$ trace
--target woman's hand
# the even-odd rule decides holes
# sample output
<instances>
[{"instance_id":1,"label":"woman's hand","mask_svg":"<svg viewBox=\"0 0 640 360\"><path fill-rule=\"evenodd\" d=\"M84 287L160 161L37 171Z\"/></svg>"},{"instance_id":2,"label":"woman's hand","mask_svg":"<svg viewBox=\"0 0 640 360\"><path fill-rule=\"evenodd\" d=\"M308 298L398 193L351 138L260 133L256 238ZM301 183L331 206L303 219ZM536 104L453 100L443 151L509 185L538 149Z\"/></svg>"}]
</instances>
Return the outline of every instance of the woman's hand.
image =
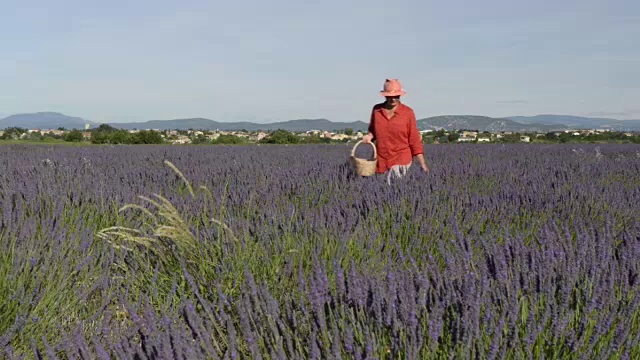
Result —
<instances>
[{"instance_id":1,"label":"woman's hand","mask_svg":"<svg viewBox=\"0 0 640 360\"><path fill-rule=\"evenodd\" d=\"M373 138L373 135L372 134L368 134L363 136L363 143L371 143Z\"/></svg>"},{"instance_id":2,"label":"woman's hand","mask_svg":"<svg viewBox=\"0 0 640 360\"><path fill-rule=\"evenodd\" d=\"M429 174L430 172L430 170L426 163L425 159L423 154L419 154L414 157L418 160L418 161L422 170L425 174Z\"/></svg>"}]
</instances>

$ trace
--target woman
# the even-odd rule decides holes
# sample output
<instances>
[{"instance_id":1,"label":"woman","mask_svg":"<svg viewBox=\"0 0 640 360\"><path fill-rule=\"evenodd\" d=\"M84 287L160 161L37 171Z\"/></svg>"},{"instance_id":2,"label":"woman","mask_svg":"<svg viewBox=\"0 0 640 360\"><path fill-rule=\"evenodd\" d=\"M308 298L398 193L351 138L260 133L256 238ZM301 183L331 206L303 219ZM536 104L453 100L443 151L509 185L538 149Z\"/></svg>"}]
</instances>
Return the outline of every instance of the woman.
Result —
<instances>
[{"instance_id":1,"label":"woman","mask_svg":"<svg viewBox=\"0 0 640 360\"><path fill-rule=\"evenodd\" d=\"M418 160L422 170L426 173L431 172L425 161L422 141L417 126L415 114L412 108L401 103L400 96L406 94L400 83L397 79L387 79L384 84L383 90L379 92L386 98L385 102L374 105L371 114L368 134L363 137L363 143L370 143L376 140L376 147L378 158L376 173L388 173L388 181L392 175L400 177L406 174L414 158Z\"/></svg>"}]
</instances>

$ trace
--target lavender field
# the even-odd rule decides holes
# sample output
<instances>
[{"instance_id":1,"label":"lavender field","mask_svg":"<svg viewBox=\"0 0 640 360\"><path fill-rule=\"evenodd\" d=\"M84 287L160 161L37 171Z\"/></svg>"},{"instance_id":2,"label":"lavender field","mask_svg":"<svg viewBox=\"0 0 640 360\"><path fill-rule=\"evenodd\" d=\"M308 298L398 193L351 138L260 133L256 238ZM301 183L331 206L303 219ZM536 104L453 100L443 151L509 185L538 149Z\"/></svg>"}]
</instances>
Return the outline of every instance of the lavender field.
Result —
<instances>
[{"instance_id":1,"label":"lavender field","mask_svg":"<svg viewBox=\"0 0 640 360\"><path fill-rule=\"evenodd\" d=\"M0 358L42 359L442 359L640 358L640 145L596 145L468 144L424 146L432 174L424 175L414 168L406 178L388 183L384 177L362 178L354 175L347 160L352 147L339 145L259 146L91 146L87 147L0 145Z\"/></svg>"}]
</instances>

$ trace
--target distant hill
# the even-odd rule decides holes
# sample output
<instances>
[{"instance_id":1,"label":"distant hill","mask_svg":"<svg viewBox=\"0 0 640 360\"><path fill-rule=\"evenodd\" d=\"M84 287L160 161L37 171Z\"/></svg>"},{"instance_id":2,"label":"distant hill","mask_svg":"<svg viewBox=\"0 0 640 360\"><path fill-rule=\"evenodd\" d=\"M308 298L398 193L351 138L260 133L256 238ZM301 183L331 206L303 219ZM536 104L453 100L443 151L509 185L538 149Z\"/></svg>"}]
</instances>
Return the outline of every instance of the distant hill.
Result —
<instances>
[{"instance_id":1,"label":"distant hill","mask_svg":"<svg viewBox=\"0 0 640 360\"><path fill-rule=\"evenodd\" d=\"M151 129L170 130L181 129L222 130L231 131L236 130L259 131L268 131L282 129L289 131L305 131L309 130L332 131L343 130L347 128L351 128L356 131L365 131L369 124L360 121L350 122L333 122L326 119L301 119L262 124L250 122L219 122L204 118L189 118L185 119L161 120L153 120L142 122L114 123L107 123L115 128L126 129ZM54 129L61 127L68 129L84 129L85 123L89 123L91 129L101 125L78 117L72 117L54 112L39 112L35 113L12 115L0 120L0 130L11 127Z\"/></svg>"},{"instance_id":2,"label":"distant hill","mask_svg":"<svg viewBox=\"0 0 640 360\"><path fill-rule=\"evenodd\" d=\"M543 115L533 116L514 116L506 118L497 118L473 115L445 115L419 119L417 123L420 130L437 129L451 130L458 129L470 129L482 131L506 131L519 132L534 131L539 132L560 131L568 129L608 129L620 131L640 131L640 120L621 120L602 118L592 118L564 115ZM108 123L114 127L124 129L149 129L172 130L178 129L266 131L281 129L294 132L313 130L328 131L337 131L350 128L356 131L367 131L368 122L359 121L349 122L333 122L323 118L319 119L299 119L265 124L250 122L221 122L203 118L186 118L188 119L156 120L141 122L117 123ZM40 112L36 113L11 115L0 120L0 130L10 127L53 129L61 127L68 129L83 129L85 123L89 123L91 128L97 127L100 123L88 121L82 118L69 116L54 112Z\"/></svg>"},{"instance_id":3,"label":"distant hill","mask_svg":"<svg viewBox=\"0 0 640 360\"><path fill-rule=\"evenodd\" d=\"M586 128L593 129L607 129L619 131L640 131L640 120L620 120L608 118L595 118L565 115L541 114L542 115L530 116L512 116L506 118L522 123L562 124L572 129L582 129Z\"/></svg>"},{"instance_id":4,"label":"distant hill","mask_svg":"<svg viewBox=\"0 0 640 360\"><path fill-rule=\"evenodd\" d=\"M560 131L568 128L564 125L559 124L551 125L547 125L536 123L525 124L509 119L470 115L441 115L417 120L419 130L437 130L442 129L446 130L463 129L496 132L504 131L519 132L534 131L539 132Z\"/></svg>"},{"instance_id":5,"label":"distant hill","mask_svg":"<svg viewBox=\"0 0 640 360\"><path fill-rule=\"evenodd\" d=\"M84 129L86 123L90 123L90 126L95 126L95 123L86 120L78 117L73 117L55 112L37 112L39 113L18 114L12 115L0 120L0 129L3 129L11 127L18 127L30 129L38 128L41 129L56 129L60 127L63 127L67 129Z\"/></svg>"},{"instance_id":6,"label":"distant hill","mask_svg":"<svg viewBox=\"0 0 640 360\"><path fill-rule=\"evenodd\" d=\"M351 128L356 131L367 129L368 124L360 121L352 122L332 122L326 119L302 119L262 124L250 122L219 122L203 118L191 118L189 119L161 120L153 120L144 122L130 123L108 123L113 127L125 129L156 129L163 130L186 129L215 130L233 131L236 130L259 131L268 131L280 129L294 132L312 130L329 131L342 130L347 128Z\"/></svg>"}]
</instances>

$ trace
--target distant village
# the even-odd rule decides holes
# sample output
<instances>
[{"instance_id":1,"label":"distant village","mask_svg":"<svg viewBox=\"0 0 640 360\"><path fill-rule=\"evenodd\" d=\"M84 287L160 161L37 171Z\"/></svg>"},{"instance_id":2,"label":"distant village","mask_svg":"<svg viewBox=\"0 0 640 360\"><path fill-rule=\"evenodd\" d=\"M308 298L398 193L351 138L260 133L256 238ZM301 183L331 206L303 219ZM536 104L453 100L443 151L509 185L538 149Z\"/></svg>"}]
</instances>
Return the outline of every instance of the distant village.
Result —
<instances>
[{"instance_id":1,"label":"distant village","mask_svg":"<svg viewBox=\"0 0 640 360\"><path fill-rule=\"evenodd\" d=\"M227 143L257 143L266 142L274 133L285 132L295 137L294 141L288 142L315 142L334 143L355 142L363 138L364 132L350 129L331 131L311 130L299 132L291 132L283 130L271 131L247 131L243 130L235 131L213 130L170 130L152 129L126 130L111 128L113 132L126 133L133 136L142 132L156 134L160 143L183 144L222 143L221 139L226 139ZM543 133L537 132L483 131L463 130L441 130L424 130L420 131L424 143L456 143L537 142L547 142L551 140L593 139L602 140L618 139L620 140L640 138L640 132L619 132L603 129L583 129L556 131ZM101 128L91 129L87 128L83 130L58 128L59 129L21 129L15 128L0 130L0 140L43 140L47 138L71 141L80 141L93 142L96 133Z\"/></svg>"}]
</instances>

